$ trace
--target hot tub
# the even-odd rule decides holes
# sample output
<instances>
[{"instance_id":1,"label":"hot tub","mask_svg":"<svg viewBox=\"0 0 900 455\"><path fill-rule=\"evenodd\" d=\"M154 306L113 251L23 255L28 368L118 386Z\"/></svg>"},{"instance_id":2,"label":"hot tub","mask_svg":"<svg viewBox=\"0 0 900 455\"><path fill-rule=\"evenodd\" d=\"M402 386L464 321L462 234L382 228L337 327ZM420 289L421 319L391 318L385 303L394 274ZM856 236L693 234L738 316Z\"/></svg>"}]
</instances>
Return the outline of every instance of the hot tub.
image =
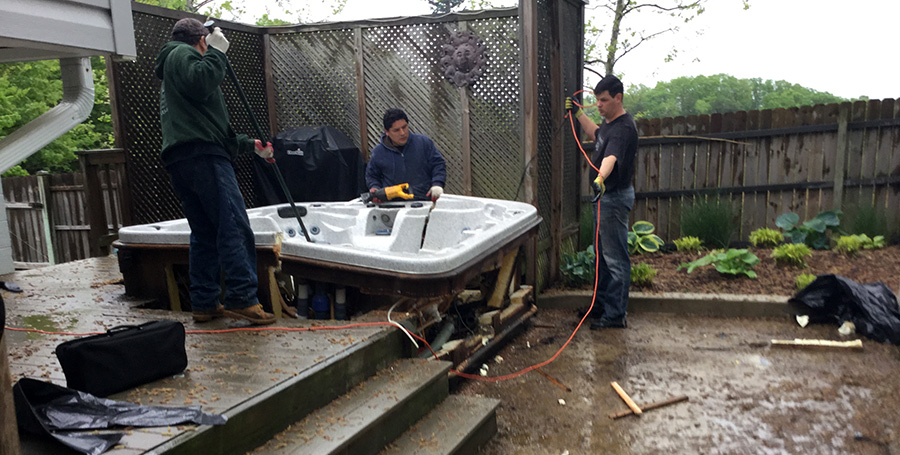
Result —
<instances>
[{"instance_id":1,"label":"hot tub","mask_svg":"<svg viewBox=\"0 0 900 455\"><path fill-rule=\"evenodd\" d=\"M356 287L371 294L398 294L414 297L438 297L462 290L467 281L482 271L499 265L503 257L520 246L535 233L541 219L533 206L519 202L444 194L437 202L407 201L382 204L365 204L360 201L297 204L311 241L307 241L291 208L288 204L250 209L248 213L258 252L273 251L284 272L307 279ZM185 251L189 243L190 229L185 219L121 228L116 248L129 254L129 260L140 261L141 250L179 249Z\"/></svg>"}]
</instances>

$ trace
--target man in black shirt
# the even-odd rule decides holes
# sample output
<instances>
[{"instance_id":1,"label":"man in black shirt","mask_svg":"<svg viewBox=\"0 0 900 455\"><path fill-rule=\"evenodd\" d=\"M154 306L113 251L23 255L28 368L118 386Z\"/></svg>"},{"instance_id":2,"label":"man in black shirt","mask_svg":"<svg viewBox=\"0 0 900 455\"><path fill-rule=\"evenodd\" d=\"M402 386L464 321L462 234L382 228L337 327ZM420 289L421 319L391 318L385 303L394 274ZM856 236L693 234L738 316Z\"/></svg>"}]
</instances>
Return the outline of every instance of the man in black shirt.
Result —
<instances>
[{"instance_id":1,"label":"man in black shirt","mask_svg":"<svg viewBox=\"0 0 900 455\"><path fill-rule=\"evenodd\" d=\"M608 74L594 88L598 110L605 121L597 126L580 108L575 115L584 131L595 138L595 148L591 159L593 166L600 171L591 170L590 175L595 194L593 201L594 228L598 235L594 243L598 270L598 281L594 311L595 317L590 329L615 328L625 328L631 269L627 243L629 214L634 204L635 196L632 181L634 173L638 141L637 129L634 119L623 107L623 83L616 77ZM571 100L566 99L567 108L571 109ZM599 211L599 231L597 229Z\"/></svg>"}]
</instances>

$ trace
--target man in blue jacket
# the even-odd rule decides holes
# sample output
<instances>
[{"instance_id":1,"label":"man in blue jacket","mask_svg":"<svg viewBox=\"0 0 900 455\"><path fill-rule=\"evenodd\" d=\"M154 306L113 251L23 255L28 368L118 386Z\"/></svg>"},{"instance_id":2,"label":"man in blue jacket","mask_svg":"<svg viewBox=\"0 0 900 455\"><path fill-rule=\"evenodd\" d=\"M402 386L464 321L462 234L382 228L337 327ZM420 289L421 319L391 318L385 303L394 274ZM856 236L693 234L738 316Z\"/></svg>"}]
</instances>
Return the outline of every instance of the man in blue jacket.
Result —
<instances>
[{"instance_id":1,"label":"man in blue jacket","mask_svg":"<svg viewBox=\"0 0 900 455\"><path fill-rule=\"evenodd\" d=\"M445 161L432 140L423 135L410 133L407 116L401 109L389 109L383 117L384 133L379 144L372 150L370 160L366 169L366 182L371 193L379 189L405 183L409 183L409 190L418 200L429 199L436 201L442 194L446 179Z\"/></svg>"}]
</instances>

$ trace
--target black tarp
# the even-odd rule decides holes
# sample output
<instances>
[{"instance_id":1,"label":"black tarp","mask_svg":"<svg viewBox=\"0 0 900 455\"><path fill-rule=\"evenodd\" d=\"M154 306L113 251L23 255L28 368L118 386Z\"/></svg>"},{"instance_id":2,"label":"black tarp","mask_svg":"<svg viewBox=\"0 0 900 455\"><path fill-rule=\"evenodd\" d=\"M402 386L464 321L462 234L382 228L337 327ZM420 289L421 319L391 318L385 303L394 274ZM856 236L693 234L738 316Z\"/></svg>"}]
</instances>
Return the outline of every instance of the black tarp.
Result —
<instances>
[{"instance_id":1,"label":"black tarp","mask_svg":"<svg viewBox=\"0 0 900 455\"><path fill-rule=\"evenodd\" d=\"M22 378L13 386L13 394L19 431L40 436L48 435L74 450L89 455L99 455L119 442L124 433L99 433L84 430L101 430L119 426L148 427L169 426L187 423L206 425L220 425L226 423L227 416L204 413L199 407L177 407L145 406L101 398L82 392L29 378Z\"/></svg>"},{"instance_id":2,"label":"black tarp","mask_svg":"<svg viewBox=\"0 0 900 455\"><path fill-rule=\"evenodd\" d=\"M828 322L840 325L845 321L851 321L856 327L856 331L874 340L900 345L900 308L896 297L891 289L882 282L862 284L838 275L827 274L818 276L813 282L793 296L789 301L795 314L810 316L810 322Z\"/></svg>"},{"instance_id":3,"label":"black tarp","mask_svg":"<svg viewBox=\"0 0 900 455\"><path fill-rule=\"evenodd\" d=\"M295 202L323 202L346 201L356 198L365 190L365 162L360 151L350 139L340 131L330 126L289 128L277 134L272 140L274 151L274 157ZM261 206L288 202L274 175L275 167L261 160L254 160L256 171L256 183L257 203Z\"/></svg>"}]
</instances>

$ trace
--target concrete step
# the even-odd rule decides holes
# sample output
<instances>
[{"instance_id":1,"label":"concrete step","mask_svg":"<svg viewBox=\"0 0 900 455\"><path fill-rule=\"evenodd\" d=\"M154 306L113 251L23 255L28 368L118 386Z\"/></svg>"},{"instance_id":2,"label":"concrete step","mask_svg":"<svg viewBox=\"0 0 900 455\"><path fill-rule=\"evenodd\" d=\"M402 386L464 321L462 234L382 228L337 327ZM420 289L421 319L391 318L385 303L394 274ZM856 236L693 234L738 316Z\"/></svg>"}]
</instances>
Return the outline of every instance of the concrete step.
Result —
<instances>
[{"instance_id":1,"label":"concrete step","mask_svg":"<svg viewBox=\"0 0 900 455\"><path fill-rule=\"evenodd\" d=\"M346 394L297 422L254 451L253 455L294 455L307 454L326 455L337 454L374 455L391 441L395 439L447 397L449 392L448 373L451 363L416 359L401 359L351 390Z\"/></svg>"},{"instance_id":2,"label":"concrete step","mask_svg":"<svg viewBox=\"0 0 900 455\"><path fill-rule=\"evenodd\" d=\"M489 440L497 432L496 413L500 400L494 399L454 395L449 397L412 428L402 435L378 455L463 455L476 453L478 448Z\"/></svg>"}]
</instances>

